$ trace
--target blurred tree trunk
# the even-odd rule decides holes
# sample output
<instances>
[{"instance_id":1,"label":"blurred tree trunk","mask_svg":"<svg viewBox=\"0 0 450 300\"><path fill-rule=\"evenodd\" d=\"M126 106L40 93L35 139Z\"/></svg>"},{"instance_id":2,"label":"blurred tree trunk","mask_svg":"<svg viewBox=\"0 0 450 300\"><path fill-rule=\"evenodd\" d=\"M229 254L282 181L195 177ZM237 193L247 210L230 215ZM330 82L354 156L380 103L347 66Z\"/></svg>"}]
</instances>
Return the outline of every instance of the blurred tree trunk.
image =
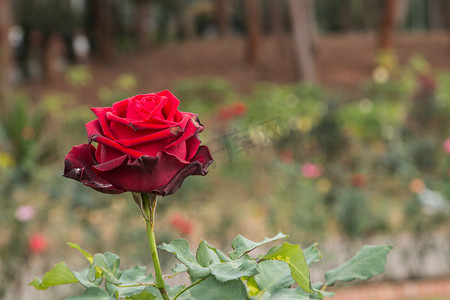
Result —
<instances>
[{"instance_id":1,"label":"blurred tree trunk","mask_svg":"<svg viewBox=\"0 0 450 300\"><path fill-rule=\"evenodd\" d=\"M384 50L388 51L393 50L393 43L395 30L395 26L394 19L396 8L396 0L384 0L383 3L384 5L383 10L383 14L381 20L381 27L379 45L380 49L384 51Z\"/></svg>"},{"instance_id":2,"label":"blurred tree trunk","mask_svg":"<svg viewBox=\"0 0 450 300\"><path fill-rule=\"evenodd\" d=\"M283 29L281 14L280 0L269 0L269 4L268 2L269 8L270 27L270 31L273 35L277 36L281 36Z\"/></svg>"},{"instance_id":3,"label":"blurred tree trunk","mask_svg":"<svg viewBox=\"0 0 450 300\"><path fill-rule=\"evenodd\" d=\"M442 13L443 9L442 2L441 0L430 0L427 2L428 10L428 14L427 18L428 18L430 24L429 24L431 29L441 29L445 27L444 22L444 17Z\"/></svg>"},{"instance_id":4,"label":"blurred tree trunk","mask_svg":"<svg viewBox=\"0 0 450 300\"><path fill-rule=\"evenodd\" d=\"M258 59L258 54L261 42L261 28L260 11L259 0L244 0L245 4L246 40L245 56L245 60L250 64L254 66Z\"/></svg>"},{"instance_id":5,"label":"blurred tree trunk","mask_svg":"<svg viewBox=\"0 0 450 300\"><path fill-rule=\"evenodd\" d=\"M394 19L394 26L397 28L401 27L405 23L406 17L407 17L409 8L410 0L397 0L397 2L395 6Z\"/></svg>"},{"instance_id":6,"label":"blurred tree trunk","mask_svg":"<svg viewBox=\"0 0 450 300\"><path fill-rule=\"evenodd\" d=\"M447 31L449 39L449 44L450 42L450 1L446 0L441 0L442 11L443 17L444 25Z\"/></svg>"},{"instance_id":7,"label":"blurred tree trunk","mask_svg":"<svg viewBox=\"0 0 450 300\"><path fill-rule=\"evenodd\" d=\"M314 52L314 28L312 23L313 21L313 4L311 0L289 0L290 16L294 38L295 59L297 74L297 78L306 81L316 81L316 76Z\"/></svg>"},{"instance_id":8,"label":"blurred tree trunk","mask_svg":"<svg viewBox=\"0 0 450 300\"><path fill-rule=\"evenodd\" d=\"M9 30L12 24L12 15L11 4L9 0L0 0L0 100L3 93L9 86L9 79L8 74L9 70L12 66L12 55L8 37Z\"/></svg>"},{"instance_id":9,"label":"blurred tree trunk","mask_svg":"<svg viewBox=\"0 0 450 300\"><path fill-rule=\"evenodd\" d=\"M351 4L352 0L341 0L339 12L340 21L342 28L343 31L347 32L351 30L352 28L352 17Z\"/></svg>"},{"instance_id":10,"label":"blurred tree trunk","mask_svg":"<svg viewBox=\"0 0 450 300\"><path fill-rule=\"evenodd\" d=\"M140 0L136 2L135 7L136 21L135 26L136 36L138 48L144 48L149 45L148 27L148 23L150 14L150 2L147 0Z\"/></svg>"},{"instance_id":11,"label":"blurred tree trunk","mask_svg":"<svg viewBox=\"0 0 450 300\"><path fill-rule=\"evenodd\" d=\"M219 36L222 37L226 36L228 32L228 15L227 0L214 0L215 20Z\"/></svg>"},{"instance_id":12,"label":"blurred tree trunk","mask_svg":"<svg viewBox=\"0 0 450 300\"><path fill-rule=\"evenodd\" d=\"M113 11L112 4L111 0L92 0L94 7L93 6L94 11L95 33L94 31L95 43L95 49L97 58L105 62L111 62L114 56L113 29Z\"/></svg>"}]
</instances>

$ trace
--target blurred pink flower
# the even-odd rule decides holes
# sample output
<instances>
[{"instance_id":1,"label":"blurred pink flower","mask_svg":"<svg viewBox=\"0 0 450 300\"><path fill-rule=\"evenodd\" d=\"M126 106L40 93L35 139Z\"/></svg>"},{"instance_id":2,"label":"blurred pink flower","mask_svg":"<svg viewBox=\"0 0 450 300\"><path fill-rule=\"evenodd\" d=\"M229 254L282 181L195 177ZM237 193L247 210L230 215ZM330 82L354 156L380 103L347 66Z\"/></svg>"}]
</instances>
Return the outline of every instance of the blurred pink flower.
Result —
<instances>
[{"instance_id":1,"label":"blurred pink flower","mask_svg":"<svg viewBox=\"0 0 450 300\"><path fill-rule=\"evenodd\" d=\"M321 168L317 165L309 163L306 163L301 166L301 172L303 176L310 178L316 178L320 176L322 172Z\"/></svg>"},{"instance_id":2,"label":"blurred pink flower","mask_svg":"<svg viewBox=\"0 0 450 300\"><path fill-rule=\"evenodd\" d=\"M443 146L446 153L450 154L450 138L447 138L444 142Z\"/></svg>"},{"instance_id":3,"label":"blurred pink flower","mask_svg":"<svg viewBox=\"0 0 450 300\"><path fill-rule=\"evenodd\" d=\"M34 218L36 214L34 207L30 205L23 205L19 207L18 208L15 213L15 216L19 221L24 222L28 221Z\"/></svg>"},{"instance_id":4,"label":"blurred pink flower","mask_svg":"<svg viewBox=\"0 0 450 300\"><path fill-rule=\"evenodd\" d=\"M47 239L44 235L39 233L35 233L29 238L28 243L30 251L33 253L39 254L45 252L47 249Z\"/></svg>"}]
</instances>

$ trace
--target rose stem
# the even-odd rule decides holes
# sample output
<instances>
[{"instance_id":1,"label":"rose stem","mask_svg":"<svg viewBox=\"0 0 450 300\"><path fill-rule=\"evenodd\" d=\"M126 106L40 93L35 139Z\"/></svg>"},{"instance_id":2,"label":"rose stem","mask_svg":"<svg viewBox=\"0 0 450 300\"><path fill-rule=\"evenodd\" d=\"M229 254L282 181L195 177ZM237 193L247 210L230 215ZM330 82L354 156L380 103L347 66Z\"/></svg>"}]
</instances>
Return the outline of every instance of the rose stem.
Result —
<instances>
[{"instance_id":1,"label":"rose stem","mask_svg":"<svg viewBox=\"0 0 450 300\"><path fill-rule=\"evenodd\" d=\"M154 220L157 201L156 199L156 195L154 194L141 193L141 198L143 202L143 209L147 217L146 219L145 217L147 235L151 252L152 260L154 265L155 275L155 285L159 290L164 300L170 300L170 299L165 288L165 285L161 270L160 264L157 251L154 230Z\"/></svg>"}]
</instances>

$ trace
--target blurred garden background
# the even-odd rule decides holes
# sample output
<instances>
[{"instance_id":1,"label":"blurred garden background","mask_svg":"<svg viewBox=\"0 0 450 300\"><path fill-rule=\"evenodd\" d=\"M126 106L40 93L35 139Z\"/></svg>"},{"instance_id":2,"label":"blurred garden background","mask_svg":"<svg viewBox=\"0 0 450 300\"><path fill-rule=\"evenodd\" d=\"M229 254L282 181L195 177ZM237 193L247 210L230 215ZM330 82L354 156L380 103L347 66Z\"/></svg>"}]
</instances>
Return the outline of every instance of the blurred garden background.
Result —
<instances>
[{"instance_id":1,"label":"blurred garden background","mask_svg":"<svg viewBox=\"0 0 450 300\"><path fill-rule=\"evenodd\" d=\"M450 2L445 0L7 0L0 0L0 299L62 299L74 291L66 287L41 292L26 285L62 260L76 268L81 257L65 243L75 242L92 253L111 251L122 257L122 266L151 264L142 217L130 194L103 195L63 176L64 155L74 146L88 141L83 124L95 118L89 107L105 106L134 95L169 89L181 100L181 110L198 113L205 128L201 141L210 147L215 161L206 177L195 176L187 179L179 192L159 200L156 229L158 244L182 236L195 247L202 238L224 249L239 232L254 241L281 231L290 235L290 241L306 246L317 241L325 259L312 274L314 278L352 256L362 244L392 244L395 248L388 258L386 274L365 284L339 289L336 299L450 299ZM173 263L172 256L161 253L163 270Z\"/></svg>"}]
</instances>

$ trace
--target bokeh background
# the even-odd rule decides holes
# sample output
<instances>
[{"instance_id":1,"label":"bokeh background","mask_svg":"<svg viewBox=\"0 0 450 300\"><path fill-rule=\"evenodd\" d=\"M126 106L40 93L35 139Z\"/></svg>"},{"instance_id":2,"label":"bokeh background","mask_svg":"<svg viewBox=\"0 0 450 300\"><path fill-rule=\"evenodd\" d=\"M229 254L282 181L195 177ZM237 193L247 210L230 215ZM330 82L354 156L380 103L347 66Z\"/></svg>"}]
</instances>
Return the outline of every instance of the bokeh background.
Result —
<instances>
[{"instance_id":1,"label":"bokeh background","mask_svg":"<svg viewBox=\"0 0 450 300\"><path fill-rule=\"evenodd\" d=\"M390 243L396 247L389 257L386 273L368 284L339 288L335 299L450 299L450 2L445 0L27 0L0 0L0 299L61 299L77 291L69 286L40 292L26 286L33 278L40 277L55 264L64 260L72 267L81 269L83 260L66 242L78 243L92 253L109 250L121 256L123 266L151 265L142 218L130 195L102 195L72 180L62 178L64 156L73 146L88 141L83 124L95 118L89 107L105 106L134 95L169 89L181 100L181 110L198 113L206 129L200 139L211 148L215 161L207 176L188 178L178 193L159 200L157 216L157 237L159 244L180 237L188 239L194 248L202 238L225 251L238 233L256 241L281 231L290 235L290 241L306 246L318 241L325 259L313 268L312 276L319 280L324 271L352 256L362 244ZM160 254L166 272L175 261L170 255Z\"/></svg>"}]
</instances>

